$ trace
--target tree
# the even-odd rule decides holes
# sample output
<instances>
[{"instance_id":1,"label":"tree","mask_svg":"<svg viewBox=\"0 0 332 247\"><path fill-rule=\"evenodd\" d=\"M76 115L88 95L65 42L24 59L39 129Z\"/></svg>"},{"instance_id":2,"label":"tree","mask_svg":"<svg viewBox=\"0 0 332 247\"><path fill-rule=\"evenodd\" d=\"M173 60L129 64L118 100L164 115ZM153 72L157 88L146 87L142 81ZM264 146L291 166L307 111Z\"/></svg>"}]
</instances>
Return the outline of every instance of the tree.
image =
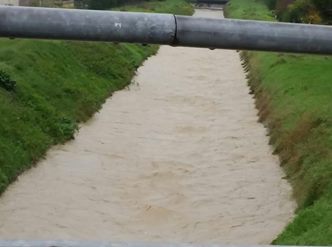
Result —
<instances>
[{"instance_id":1,"label":"tree","mask_svg":"<svg viewBox=\"0 0 332 247\"><path fill-rule=\"evenodd\" d=\"M312 0L312 1L317 7L318 8L321 10L331 9L332 7L332 0Z\"/></svg>"},{"instance_id":2,"label":"tree","mask_svg":"<svg viewBox=\"0 0 332 247\"><path fill-rule=\"evenodd\" d=\"M321 18L320 13L316 6L313 4L312 0L296 0L296 1L288 6L286 11L284 12L282 16L282 20L287 21L299 23L309 23L316 24L321 23L322 19Z\"/></svg>"},{"instance_id":3,"label":"tree","mask_svg":"<svg viewBox=\"0 0 332 247\"><path fill-rule=\"evenodd\" d=\"M275 7L278 14L278 12L280 12L285 11L289 5L293 3L296 0L277 0L276 3Z\"/></svg>"},{"instance_id":4,"label":"tree","mask_svg":"<svg viewBox=\"0 0 332 247\"><path fill-rule=\"evenodd\" d=\"M322 16L326 19L330 21L332 21L332 0L312 0L313 3L317 8L320 12Z\"/></svg>"},{"instance_id":5,"label":"tree","mask_svg":"<svg viewBox=\"0 0 332 247\"><path fill-rule=\"evenodd\" d=\"M270 9L274 9L276 5L277 1L278 0L265 0L266 3Z\"/></svg>"}]
</instances>

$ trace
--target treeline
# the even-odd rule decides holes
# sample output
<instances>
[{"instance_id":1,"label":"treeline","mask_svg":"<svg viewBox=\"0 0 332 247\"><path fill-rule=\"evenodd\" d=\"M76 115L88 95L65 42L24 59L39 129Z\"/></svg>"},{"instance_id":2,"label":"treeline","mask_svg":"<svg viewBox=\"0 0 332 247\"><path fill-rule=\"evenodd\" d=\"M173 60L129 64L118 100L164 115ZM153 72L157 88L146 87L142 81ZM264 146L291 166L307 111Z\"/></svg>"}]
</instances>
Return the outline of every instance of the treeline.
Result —
<instances>
[{"instance_id":1,"label":"treeline","mask_svg":"<svg viewBox=\"0 0 332 247\"><path fill-rule=\"evenodd\" d=\"M268 4L270 8L275 9L276 14L279 20L300 23L308 23L317 24L321 23L326 24L332 24L332 0L265 0Z\"/></svg>"},{"instance_id":2,"label":"treeline","mask_svg":"<svg viewBox=\"0 0 332 247\"><path fill-rule=\"evenodd\" d=\"M75 0L75 7L78 8L83 8L99 10L103 10L108 9L119 6L129 4L133 4L141 2L146 2L146 0Z\"/></svg>"}]
</instances>

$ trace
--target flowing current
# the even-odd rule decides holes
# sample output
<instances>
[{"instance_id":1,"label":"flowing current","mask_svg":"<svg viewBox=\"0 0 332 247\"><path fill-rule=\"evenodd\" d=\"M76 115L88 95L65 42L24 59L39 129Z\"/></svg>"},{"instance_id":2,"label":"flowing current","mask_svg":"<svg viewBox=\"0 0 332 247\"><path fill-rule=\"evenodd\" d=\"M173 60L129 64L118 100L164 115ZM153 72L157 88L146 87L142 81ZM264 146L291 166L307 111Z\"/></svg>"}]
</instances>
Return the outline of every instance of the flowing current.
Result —
<instances>
[{"instance_id":1,"label":"flowing current","mask_svg":"<svg viewBox=\"0 0 332 247\"><path fill-rule=\"evenodd\" d=\"M284 179L276 157L272 155L264 127L258 123L253 99L248 93L245 76L240 63L238 54L234 51L191 48L177 48L162 46L157 55L149 58L139 70L130 87L113 95L104 105L101 111L80 128L75 140L52 149L38 165L21 176L0 199L0 239L44 239L99 240L174 243L268 244L279 234L292 217L294 208L289 185ZM196 16L222 18L222 11L196 10Z\"/></svg>"}]
</instances>

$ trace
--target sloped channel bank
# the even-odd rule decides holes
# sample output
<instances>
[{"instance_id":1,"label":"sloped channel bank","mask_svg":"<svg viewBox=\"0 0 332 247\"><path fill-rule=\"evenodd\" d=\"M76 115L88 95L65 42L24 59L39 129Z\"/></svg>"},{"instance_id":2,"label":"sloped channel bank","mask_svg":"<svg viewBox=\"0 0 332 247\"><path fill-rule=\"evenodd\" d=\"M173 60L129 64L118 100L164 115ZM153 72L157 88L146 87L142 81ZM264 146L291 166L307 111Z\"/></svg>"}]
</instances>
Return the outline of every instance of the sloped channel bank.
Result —
<instances>
[{"instance_id":1,"label":"sloped channel bank","mask_svg":"<svg viewBox=\"0 0 332 247\"><path fill-rule=\"evenodd\" d=\"M332 87L332 56L318 56L255 52L243 52L242 56L246 69L251 72L248 76L251 89L256 98L256 105L259 110L261 120L269 127L271 142L275 148L275 153L279 155L288 178L294 187L294 195L298 203L297 215L293 221L274 242L275 244L298 245L332 245L332 144L331 140L332 132L332 105L331 101ZM253 19L275 21L273 12L266 5L270 0L230 0L227 10L228 16L232 18Z\"/></svg>"},{"instance_id":2,"label":"sloped channel bank","mask_svg":"<svg viewBox=\"0 0 332 247\"><path fill-rule=\"evenodd\" d=\"M0 39L0 177L0 195L9 184L15 180L17 176L37 162L51 146L71 139L79 122L85 121L91 117L114 91L122 89L129 84L137 69L147 57L157 52L157 46L144 47L140 45L102 43L25 40ZM165 0L138 3L133 6L122 6L122 10L136 9L141 11L164 12L183 14L192 14L193 10L190 4L183 0Z\"/></svg>"},{"instance_id":3,"label":"sloped channel bank","mask_svg":"<svg viewBox=\"0 0 332 247\"><path fill-rule=\"evenodd\" d=\"M121 241L166 242L267 244L276 236L292 217L294 205L290 197L290 188L279 167L277 158L272 155L263 126L258 124L253 100L248 92L238 54L232 51L184 48L161 47L157 55L149 59L140 69L129 90L118 92L106 102L101 111L90 121L82 127L75 140L63 146L59 146L50 151L45 160L23 175L7 191L0 200L0 237L8 239L87 239ZM221 11L198 10L196 15L222 18Z\"/></svg>"}]
</instances>

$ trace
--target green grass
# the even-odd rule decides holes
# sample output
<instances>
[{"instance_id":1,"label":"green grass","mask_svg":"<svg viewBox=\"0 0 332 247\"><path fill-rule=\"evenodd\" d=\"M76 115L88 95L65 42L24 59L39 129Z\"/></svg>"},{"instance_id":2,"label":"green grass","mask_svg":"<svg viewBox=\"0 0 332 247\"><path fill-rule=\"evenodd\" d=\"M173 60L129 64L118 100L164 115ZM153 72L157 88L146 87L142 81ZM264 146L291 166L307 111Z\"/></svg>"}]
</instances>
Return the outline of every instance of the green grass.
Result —
<instances>
[{"instance_id":1,"label":"green grass","mask_svg":"<svg viewBox=\"0 0 332 247\"><path fill-rule=\"evenodd\" d=\"M294 196L298 203L297 215L294 220L280 235L273 243L291 245L332 245L332 99L332 57L328 56L300 55L257 52L241 52L245 67L249 72L248 78L250 87L256 97L256 103L259 110L260 119L268 126L270 133L270 140L281 160L281 164L294 188ZM271 12L266 6L263 0L232 0L226 11L228 17L237 18L267 20L273 20Z\"/></svg>"},{"instance_id":2,"label":"green grass","mask_svg":"<svg viewBox=\"0 0 332 247\"><path fill-rule=\"evenodd\" d=\"M157 52L158 46L144 47L140 45L126 44L94 43L52 41L16 40L0 39L0 70L6 71L17 84L15 91L8 91L0 87L0 194L20 174L38 161L52 145L64 142L72 138L79 122L87 120L99 109L104 101L116 90L121 89L130 83L132 77L135 73L137 67L149 56ZM172 12L191 14L192 8L183 0L166 0L162 1L152 1L145 7L147 11ZM126 9L137 9L132 6L127 6Z\"/></svg>"},{"instance_id":3,"label":"green grass","mask_svg":"<svg viewBox=\"0 0 332 247\"><path fill-rule=\"evenodd\" d=\"M262 20L275 21L273 13L268 9L267 5L263 4L263 0L231 0L227 5L225 9L225 14L229 17L237 19L245 19Z\"/></svg>"},{"instance_id":4,"label":"green grass","mask_svg":"<svg viewBox=\"0 0 332 247\"><path fill-rule=\"evenodd\" d=\"M193 7L189 4L189 1L185 0L167 0L167 5L166 3L162 1L159 0L155 1L147 1L138 3L134 5L126 5L113 9L115 10L128 11L126 10L141 12L146 12L165 13L170 13L184 15L192 15L194 11Z\"/></svg>"}]
</instances>

